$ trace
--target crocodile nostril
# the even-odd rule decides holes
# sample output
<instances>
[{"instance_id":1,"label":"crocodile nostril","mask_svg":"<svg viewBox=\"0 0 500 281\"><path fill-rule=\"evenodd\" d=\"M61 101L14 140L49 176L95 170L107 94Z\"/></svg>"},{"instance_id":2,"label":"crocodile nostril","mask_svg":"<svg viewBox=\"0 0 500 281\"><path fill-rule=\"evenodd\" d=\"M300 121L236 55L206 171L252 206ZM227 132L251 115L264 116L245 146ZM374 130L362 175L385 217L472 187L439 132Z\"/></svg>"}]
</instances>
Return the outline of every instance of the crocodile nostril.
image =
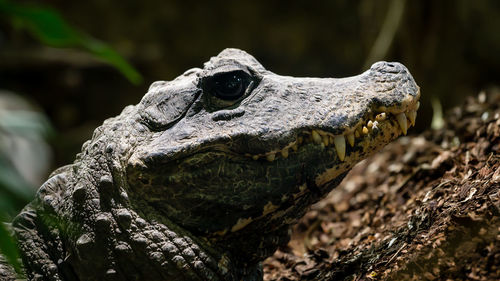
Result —
<instances>
[{"instance_id":1,"label":"crocodile nostril","mask_svg":"<svg viewBox=\"0 0 500 281\"><path fill-rule=\"evenodd\" d=\"M370 69L373 71L381 73L403 73L407 72L407 70L405 66L400 63L396 62L390 62L380 61L382 62L377 62L372 65Z\"/></svg>"}]
</instances>

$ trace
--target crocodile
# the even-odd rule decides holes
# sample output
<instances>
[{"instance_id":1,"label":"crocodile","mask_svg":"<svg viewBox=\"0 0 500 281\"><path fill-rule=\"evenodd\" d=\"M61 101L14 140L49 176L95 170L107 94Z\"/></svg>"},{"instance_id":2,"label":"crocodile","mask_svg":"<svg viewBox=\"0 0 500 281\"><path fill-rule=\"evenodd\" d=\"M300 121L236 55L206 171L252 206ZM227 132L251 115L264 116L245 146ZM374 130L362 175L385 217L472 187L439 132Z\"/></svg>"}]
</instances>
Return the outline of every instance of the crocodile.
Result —
<instances>
[{"instance_id":1,"label":"crocodile","mask_svg":"<svg viewBox=\"0 0 500 281\"><path fill-rule=\"evenodd\" d=\"M17 239L26 276L32 280L263 280L262 261L290 239L290 227L304 214L308 207L323 197L338 184L353 166L414 126L421 92L406 67L397 62L377 62L361 75L344 78L304 78L278 75L266 69L251 55L238 49L226 49L205 63L203 68L193 68L171 81L154 82L138 104L125 107L119 116L105 120L94 132L91 140L85 142L74 163L57 169L39 189L35 198L11 223Z\"/></svg>"}]
</instances>

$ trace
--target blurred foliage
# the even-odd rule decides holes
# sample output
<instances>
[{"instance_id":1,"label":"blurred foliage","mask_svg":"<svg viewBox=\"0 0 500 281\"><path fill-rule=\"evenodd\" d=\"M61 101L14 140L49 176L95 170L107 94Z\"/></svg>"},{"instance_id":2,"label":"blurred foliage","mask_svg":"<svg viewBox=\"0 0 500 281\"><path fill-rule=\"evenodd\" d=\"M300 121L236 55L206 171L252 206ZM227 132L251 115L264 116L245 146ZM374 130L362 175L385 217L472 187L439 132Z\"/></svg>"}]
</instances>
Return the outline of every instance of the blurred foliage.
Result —
<instances>
[{"instance_id":1,"label":"blurred foliage","mask_svg":"<svg viewBox=\"0 0 500 281\"><path fill-rule=\"evenodd\" d=\"M10 235L9 230L3 222L11 220L27 203L33 199L35 191L35 187L24 178L19 172L8 156L9 142L14 136L19 137L35 139L51 134L53 130L44 115L35 112L14 110L10 111L0 108L0 251L6 258L9 263L13 265L17 272L20 272L20 265L18 261L19 256L13 239Z\"/></svg>"},{"instance_id":2,"label":"blurred foliage","mask_svg":"<svg viewBox=\"0 0 500 281\"><path fill-rule=\"evenodd\" d=\"M50 46L61 48L65 48L69 47L76 48L81 48L87 51L110 64L120 71L128 80L135 84L140 84L142 81L142 76L124 59L119 54L106 44L89 36L77 31L68 24L57 12L45 7L41 7L33 5L23 5L4 0L0 0L0 13L4 14L11 19L13 25L17 28L25 29L43 43Z\"/></svg>"},{"instance_id":3,"label":"blurred foliage","mask_svg":"<svg viewBox=\"0 0 500 281\"><path fill-rule=\"evenodd\" d=\"M13 136L35 140L39 140L54 132L44 115L36 112L18 110L8 111L0 109L0 251L11 265L20 273L19 255L14 240L11 236L8 224L2 223L10 220L28 203L33 199L36 187L29 183L17 169L9 156L8 149ZM89 36L75 30L55 11L48 8L32 5L20 4L4 0L0 0L0 13L6 16L15 29L25 29L42 43L49 46L60 48L80 48L90 53L96 57L110 64L120 71L131 83L138 84L142 82L142 76L126 61L115 51L106 44Z\"/></svg>"},{"instance_id":4,"label":"blurred foliage","mask_svg":"<svg viewBox=\"0 0 500 281\"><path fill-rule=\"evenodd\" d=\"M433 115L431 124L431 128L435 130L439 130L442 129L445 123L443 115L442 105L440 101L437 97L431 97L431 103L433 111Z\"/></svg>"},{"instance_id":5,"label":"blurred foliage","mask_svg":"<svg viewBox=\"0 0 500 281\"><path fill-rule=\"evenodd\" d=\"M8 230L6 226L0 221L0 253L4 255L6 259L14 268L16 272L21 273L21 266L19 260L19 255L17 247L15 242Z\"/></svg>"}]
</instances>

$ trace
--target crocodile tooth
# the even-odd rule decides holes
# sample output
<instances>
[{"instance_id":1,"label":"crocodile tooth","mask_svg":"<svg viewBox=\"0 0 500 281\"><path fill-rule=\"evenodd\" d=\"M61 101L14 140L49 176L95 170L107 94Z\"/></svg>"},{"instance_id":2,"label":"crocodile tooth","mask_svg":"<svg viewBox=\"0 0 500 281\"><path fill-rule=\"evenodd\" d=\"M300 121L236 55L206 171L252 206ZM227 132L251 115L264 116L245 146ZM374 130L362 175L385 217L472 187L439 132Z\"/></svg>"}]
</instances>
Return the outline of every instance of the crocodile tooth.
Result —
<instances>
[{"instance_id":1,"label":"crocodile tooth","mask_svg":"<svg viewBox=\"0 0 500 281\"><path fill-rule=\"evenodd\" d=\"M400 126L402 130L404 135L408 134L407 133L407 119L405 114L404 113L400 113L396 115L396 117L397 121Z\"/></svg>"},{"instance_id":2,"label":"crocodile tooth","mask_svg":"<svg viewBox=\"0 0 500 281\"><path fill-rule=\"evenodd\" d=\"M369 132L368 128L365 126L364 125L362 130L363 134L367 135Z\"/></svg>"},{"instance_id":3,"label":"crocodile tooth","mask_svg":"<svg viewBox=\"0 0 500 281\"><path fill-rule=\"evenodd\" d=\"M321 144L322 143L322 139L318 132L316 130L312 130L312 135L311 133L313 141L317 144Z\"/></svg>"},{"instance_id":4,"label":"crocodile tooth","mask_svg":"<svg viewBox=\"0 0 500 281\"><path fill-rule=\"evenodd\" d=\"M418 110L420 106L420 102L418 101L416 104L416 109L414 110Z\"/></svg>"},{"instance_id":5,"label":"crocodile tooth","mask_svg":"<svg viewBox=\"0 0 500 281\"><path fill-rule=\"evenodd\" d=\"M253 155L252 158L254 160L258 160L259 159L259 155Z\"/></svg>"},{"instance_id":6,"label":"crocodile tooth","mask_svg":"<svg viewBox=\"0 0 500 281\"><path fill-rule=\"evenodd\" d=\"M376 116L376 120L378 121L382 121L386 119L386 113L384 112L382 113L381 113L377 115Z\"/></svg>"},{"instance_id":7,"label":"crocodile tooth","mask_svg":"<svg viewBox=\"0 0 500 281\"><path fill-rule=\"evenodd\" d=\"M371 120L370 119L367 123L367 127L370 128L374 127L373 126L373 121Z\"/></svg>"},{"instance_id":8,"label":"crocodile tooth","mask_svg":"<svg viewBox=\"0 0 500 281\"><path fill-rule=\"evenodd\" d=\"M325 147L329 145L329 137L327 135L323 135L322 137L322 141Z\"/></svg>"},{"instance_id":9,"label":"crocodile tooth","mask_svg":"<svg viewBox=\"0 0 500 281\"><path fill-rule=\"evenodd\" d=\"M284 148L281 152L281 154L283 158L287 158L289 154L289 152L288 148Z\"/></svg>"},{"instance_id":10,"label":"crocodile tooth","mask_svg":"<svg viewBox=\"0 0 500 281\"><path fill-rule=\"evenodd\" d=\"M267 160L271 162L275 160L275 153L271 153L267 155L266 158Z\"/></svg>"},{"instance_id":11,"label":"crocodile tooth","mask_svg":"<svg viewBox=\"0 0 500 281\"><path fill-rule=\"evenodd\" d=\"M354 146L355 138L353 133L348 133L350 134L346 134L348 135L346 136L349 143L352 148Z\"/></svg>"},{"instance_id":12,"label":"crocodile tooth","mask_svg":"<svg viewBox=\"0 0 500 281\"><path fill-rule=\"evenodd\" d=\"M354 133L356 138L359 138L360 136L360 132L359 134L358 130L356 130L355 133Z\"/></svg>"},{"instance_id":13,"label":"crocodile tooth","mask_svg":"<svg viewBox=\"0 0 500 281\"><path fill-rule=\"evenodd\" d=\"M344 136L342 135L338 136L335 136L334 139L334 143L337 153L338 156L341 161L344 161L346 149L346 145Z\"/></svg>"},{"instance_id":14,"label":"crocodile tooth","mask_svg":"<svg viewBox=\"0 0 500 281\"><path fill-rule=\"evenodd\" d=\"M415 126L415 124L416 116L417 112L412 110L412 111L407 112L406 114L411 123L411 125Z\"/></svg>"},{"instance_id":15,"label":"crocodile tooth","mask_svg":"<svg viewBox=\"0 0 500 281\"><path fill-rule=\"evenodd\" d=\"M296 143L294 143L291 147L294 151L295 153L298 149L298 144Z\"/></svg>"}]
</instances>

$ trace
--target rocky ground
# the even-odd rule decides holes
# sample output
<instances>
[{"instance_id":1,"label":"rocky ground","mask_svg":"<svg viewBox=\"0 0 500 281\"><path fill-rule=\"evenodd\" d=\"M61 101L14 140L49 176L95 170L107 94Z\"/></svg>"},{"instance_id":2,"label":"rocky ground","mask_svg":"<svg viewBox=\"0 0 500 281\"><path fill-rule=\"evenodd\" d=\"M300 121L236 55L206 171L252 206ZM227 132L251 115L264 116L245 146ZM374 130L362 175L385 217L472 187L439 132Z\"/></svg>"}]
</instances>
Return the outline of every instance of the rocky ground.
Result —
<instances>
[{"instance_id":1,"label":"rocky ground","mask_svg":"<svg viewBox=\"0 0 500 281\"><path fill-rule=\"evenodd\" d=\"M468 100L464 106L453 110L446 116L444 128L437 130L430 130L420 135L403 137L387 146L384 150L356 166L342 184L312 208L295 228L293 237L287 247L279 250L264 263L265 280L500 280L500 90L490 90Z\"/></svg>"}]
</instances>

